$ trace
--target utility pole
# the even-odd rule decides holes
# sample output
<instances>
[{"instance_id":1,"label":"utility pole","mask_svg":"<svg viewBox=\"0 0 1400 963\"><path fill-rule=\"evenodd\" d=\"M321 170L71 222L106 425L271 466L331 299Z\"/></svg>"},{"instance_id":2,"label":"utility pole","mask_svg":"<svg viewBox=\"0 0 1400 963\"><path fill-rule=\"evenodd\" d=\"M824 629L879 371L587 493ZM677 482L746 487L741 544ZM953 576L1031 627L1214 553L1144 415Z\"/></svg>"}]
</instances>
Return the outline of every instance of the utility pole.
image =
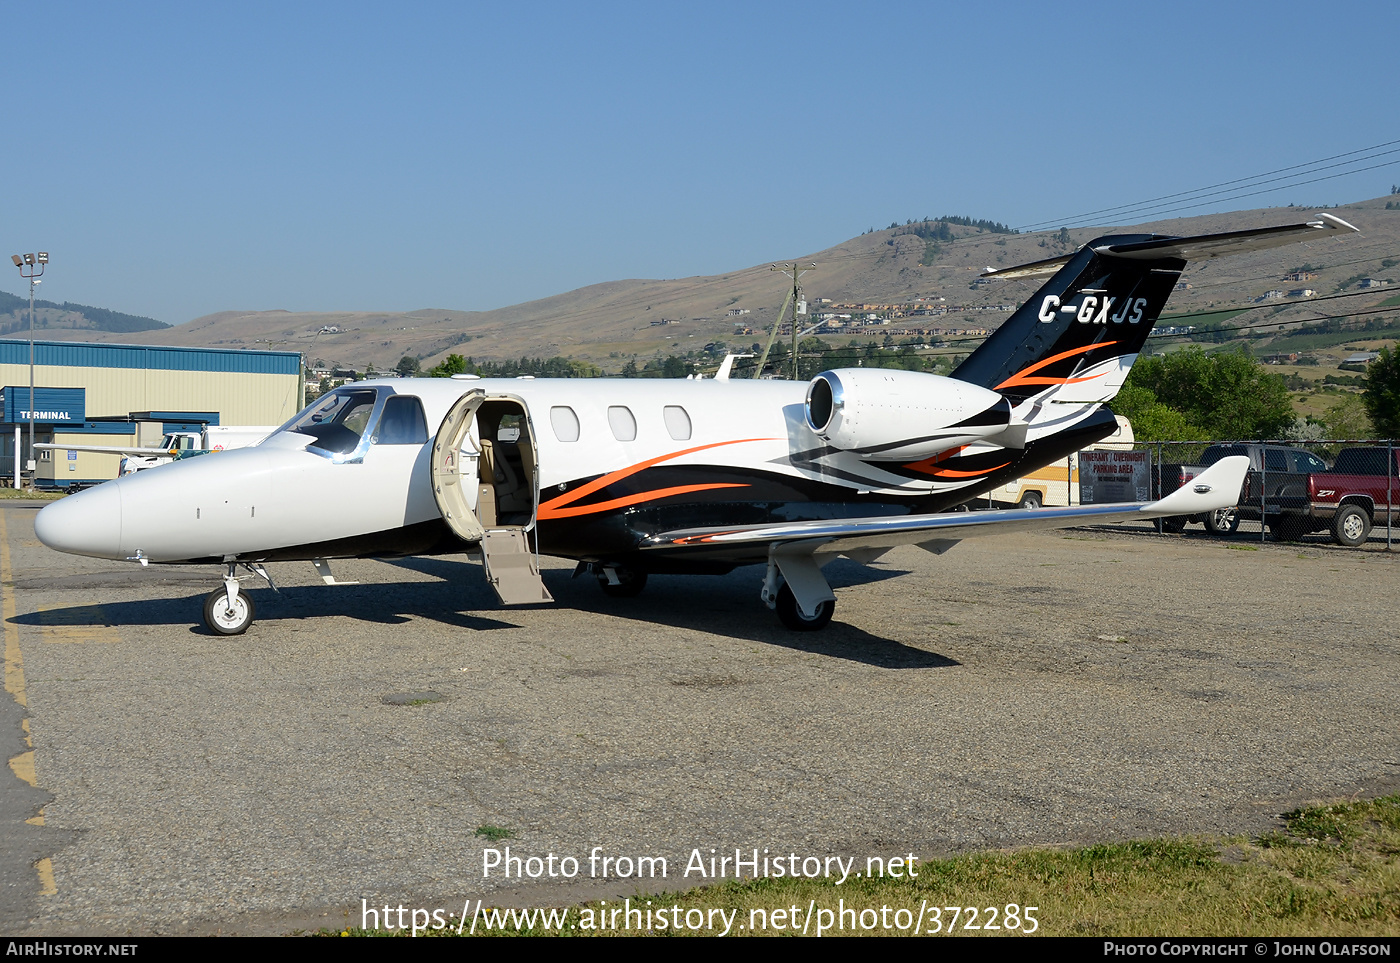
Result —
<instances>
[{"instance_id":1,"label":"utility pole","mask_svg":"<svg viewBox=\"0 0 1400 963\"><path fill-rule=\"evenodd\" d=\"M12 256L13 263L19 268L22 278L29 281L30 294L29 317L29 361L30 373L28 419L28 457L26 461L27 470L33 472L37 469L34 457L34 435L35 349L34 345L35 325L35 288L49 260L49 252L38 252ZM18 451L15 460L18 462ZM16 482L18 487L18 476Z\"/></svg>"},{"instance_id":2,"label":"utility pole","mask_svg":"<svg viewBox=\"0 0 1400 963\"><path fill-rule=\"evenodd\" d=\"M755 378L760 377L776 337L789 302L795 307L792 322L792 379L797 381L798 375L797 349L799 330L798 315L807 315L807 306L801 295L800 276L816 268L815 263L809 262L805 267L794 262L785 266L771 265L770 271L779 272L792 279L793 283L774 326L767 344L755 370Z\"/></svg>"}]
</instances>

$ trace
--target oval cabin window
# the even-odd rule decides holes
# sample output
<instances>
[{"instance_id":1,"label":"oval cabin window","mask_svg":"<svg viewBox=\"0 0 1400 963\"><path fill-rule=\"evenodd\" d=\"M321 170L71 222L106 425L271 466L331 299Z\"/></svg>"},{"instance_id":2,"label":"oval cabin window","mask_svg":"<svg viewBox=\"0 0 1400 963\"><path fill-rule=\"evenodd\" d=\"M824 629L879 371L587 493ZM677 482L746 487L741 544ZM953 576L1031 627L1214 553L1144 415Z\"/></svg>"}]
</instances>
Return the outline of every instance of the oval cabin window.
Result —
<instances>
[{"instance_id":1,"label":"oval cabin window","mask_svg":"<svg viewBox=\"0 0 1400 963\"><path fill-rule=\"evenodd\" d=\"M562 442L577 442L580 436L580 426L576 414L570 406L556 406L551 408L550 413L551 424L557 439Z\"/></svg>"},{"instance_id":2,"label":"oval cabin window","mask_svg":"<svg viewBox=\"0 0 1400 963\"><path fill-rule=\"evenodd\" d=\"M632 412L625 406L610 406L608 410L608 419L611 430L617 440L626 442L635 440L637 432L637 425Z\"/></svg>"},{"instance_id":3,"label":"oval cabin window","mask_svg":"<svg viewBox=\"0 0 1400 963\"><path fill-rule=\"evenodd\" d=\"M666 406L663 410L664 421L671 438L678 441L685 441L690 439L692 434L691 420L683 407L677 406Z\"/></svg>"}]
</instances>

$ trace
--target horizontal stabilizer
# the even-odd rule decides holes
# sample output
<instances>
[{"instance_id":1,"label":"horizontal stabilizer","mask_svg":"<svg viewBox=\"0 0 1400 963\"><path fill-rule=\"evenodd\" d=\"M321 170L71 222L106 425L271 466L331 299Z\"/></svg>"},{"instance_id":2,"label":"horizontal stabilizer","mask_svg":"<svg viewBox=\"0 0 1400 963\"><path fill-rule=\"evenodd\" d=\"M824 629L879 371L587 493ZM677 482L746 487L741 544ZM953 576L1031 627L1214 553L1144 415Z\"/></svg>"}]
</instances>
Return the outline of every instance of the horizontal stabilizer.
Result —
<instances>
[{"instance_id":1,"label":"horizontal stabilizer","mask_svg":"<svg viewBox=\"0 0 1400 963\"><path fill-rule=\"evenodd\" d=\"M1153 260L1167 258L1195 261L1226 255L1257 251L1349 232L1359 232L1358 228L1328 213L1320 212L1315 219L1304 223L1275 227L1187 237L1155 237L1149 240L1121 243L1093 244L1093 250L1098 254L1124 258ZM1010 279L1051 276L1072 258L1072 254L1001 269L987 268L982 277Z\"/></svg>"}]
</instances>

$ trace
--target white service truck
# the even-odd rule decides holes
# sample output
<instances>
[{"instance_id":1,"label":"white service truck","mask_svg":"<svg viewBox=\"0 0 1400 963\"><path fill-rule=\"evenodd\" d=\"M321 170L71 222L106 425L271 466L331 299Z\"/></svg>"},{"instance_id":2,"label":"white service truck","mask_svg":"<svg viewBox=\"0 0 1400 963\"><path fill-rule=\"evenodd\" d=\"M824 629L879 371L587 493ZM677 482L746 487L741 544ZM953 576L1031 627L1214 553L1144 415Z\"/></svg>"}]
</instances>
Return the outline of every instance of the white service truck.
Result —
<instances>
[{"instance_id":1,"label":"white service truck","mask_svg":"<svg viewBox=\"0 0 1400 963\"><path fill-rule=\"evenodd\" d=\"M126 475L145 469L168 463L178 458L251 446L256 444L276 430L277 426L207 426L200 431L174 431L165 433L158 448L141 450L130 450L124 453L120 465L120 475Z\"/></svg>"}]
</instances>

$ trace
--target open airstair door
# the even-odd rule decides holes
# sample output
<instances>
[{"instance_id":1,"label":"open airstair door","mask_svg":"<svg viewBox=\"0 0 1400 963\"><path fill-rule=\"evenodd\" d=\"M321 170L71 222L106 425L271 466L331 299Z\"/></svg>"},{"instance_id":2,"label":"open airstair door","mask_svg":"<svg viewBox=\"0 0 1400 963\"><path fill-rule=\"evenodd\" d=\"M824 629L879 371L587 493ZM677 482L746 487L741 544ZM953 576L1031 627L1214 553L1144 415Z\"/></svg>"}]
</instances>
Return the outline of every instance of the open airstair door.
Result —
<instances>
[{"instance_id":1,"label":"open airstair door","mask_svg":"<svg viewBox=\"0 0 1400 963\"><path fill-rule=\"evenodd\" d=\"M554 601L541 580L538 557L531 545L539 492L537 451L524 402L512 397L490 397L480 388L466 392L450 409L433 442L432 465L433 497L446 524L462 539L479 545L487 578L503 605Z\"/></svg>"}]
</instances>

